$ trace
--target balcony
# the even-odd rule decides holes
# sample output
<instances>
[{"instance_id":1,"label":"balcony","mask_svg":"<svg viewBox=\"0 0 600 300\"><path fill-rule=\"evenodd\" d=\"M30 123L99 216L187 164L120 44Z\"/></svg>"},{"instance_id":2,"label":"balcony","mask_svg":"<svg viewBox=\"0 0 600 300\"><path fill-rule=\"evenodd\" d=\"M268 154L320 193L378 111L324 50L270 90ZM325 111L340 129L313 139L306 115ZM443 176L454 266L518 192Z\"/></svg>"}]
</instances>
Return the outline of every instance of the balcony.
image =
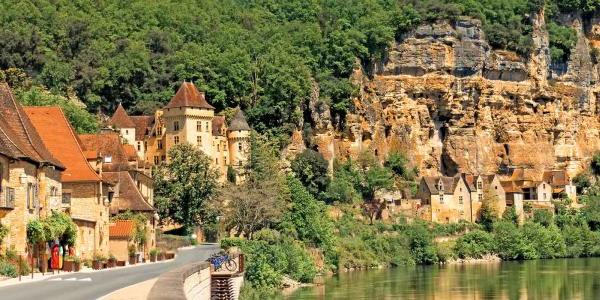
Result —
<instances>
[{"instance_id":1,"label":"balcony","mask_svg":"<svg viewBox=\"0 0 600 300\"><path fill-rule=\"evenodd\" d=\"M0 209L14 209L15 205L15 192L14 188L5 187L0 193Z\"/></svg>"}]
</instances>

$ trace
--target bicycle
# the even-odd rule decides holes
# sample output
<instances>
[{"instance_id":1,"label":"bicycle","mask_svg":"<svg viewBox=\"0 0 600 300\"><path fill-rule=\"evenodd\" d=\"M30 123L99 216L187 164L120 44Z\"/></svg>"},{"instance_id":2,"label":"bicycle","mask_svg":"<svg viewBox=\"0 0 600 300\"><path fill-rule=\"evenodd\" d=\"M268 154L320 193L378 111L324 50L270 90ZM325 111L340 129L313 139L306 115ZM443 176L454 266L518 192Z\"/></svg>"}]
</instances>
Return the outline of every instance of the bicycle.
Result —
<instances>
[{"instance_id":1,"label":"bicycle","mask_svg":"<svg viewBox=\"0 0 600 300\"><path fill-rule=\"evenodd\" d=\"M222 267L231 272L235 272L237 269L237 264L234 258L227 254L222 254L219 253L212 255L210 259L209 259L211 264L213 265L216 271L221 270Z\"/></svg>"}]
</instances>

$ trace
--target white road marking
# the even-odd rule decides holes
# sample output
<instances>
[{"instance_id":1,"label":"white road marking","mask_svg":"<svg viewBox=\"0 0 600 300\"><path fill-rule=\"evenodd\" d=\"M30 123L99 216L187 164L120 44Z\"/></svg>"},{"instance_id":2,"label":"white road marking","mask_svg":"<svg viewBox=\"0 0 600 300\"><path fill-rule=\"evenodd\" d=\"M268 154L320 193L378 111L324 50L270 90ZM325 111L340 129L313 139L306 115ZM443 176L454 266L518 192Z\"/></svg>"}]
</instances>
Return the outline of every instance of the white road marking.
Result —
<instances>
[{"instance_id":1,"label":"white road marking","mask_svg":"<svg viewBox=\"0 0 600 300\"><path fill-rule=\"evenodd\" d=\"M62 281L62 278L52 278L50 279L48 280L50 281Z\"/></svg>"},{"instance_id":2,"label":"white road marking","mask_svg":"<svg viewBox=\"0 0 600 300\"><path fill-rule=\"evenodd\" d=\"M88 278L79 279L78 281L92 281L92 279L88 277Z\"/></svg>"},{"instance_id":3,"label":"white road marking","mask_svg":"<svg viewBox=\"0 0 600 300\"><path fill-rule=\"evenodd\" d=\"M76 278L67 278L69 279L65 279L65 281L75 281L78 279Z\"/></svg>"}]
</instances>

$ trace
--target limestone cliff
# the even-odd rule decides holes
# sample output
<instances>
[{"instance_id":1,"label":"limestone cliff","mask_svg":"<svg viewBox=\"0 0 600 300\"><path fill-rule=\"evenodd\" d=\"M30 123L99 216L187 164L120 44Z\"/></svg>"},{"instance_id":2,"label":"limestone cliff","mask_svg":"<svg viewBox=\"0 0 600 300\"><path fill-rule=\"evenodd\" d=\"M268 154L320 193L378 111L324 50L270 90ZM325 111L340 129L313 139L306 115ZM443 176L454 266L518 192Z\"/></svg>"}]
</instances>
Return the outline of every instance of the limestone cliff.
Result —
<instances>
[{"instance_id":1,"label":"limestone cliff","mask_svg":"<svg viewBox=\"0 0 600 300\"><path fill-rule=\"evenodd\" d=\"M543 13L532 17L533 47L531 57L522 57L512 52L492 49L486 41L479 21L466 19L452 23L444 22L420 26L401 41L391 46L387 57L375 75L368 77L358 68L352 78L361 89L354 100L355 108L346 118L343 130L332 130L328 109L312 103L312 118L316 121L313 142L318 150L329 160L356 155L362 151L371 151L382 160L391 151L399 150L408 154L414 164L420 168L422 174L454 174L458 172L490 173L507 166L531 166L537 168L568 168L572 174L579 171L584 161L600 148L600 132L599 109L597 105L599 69L591 54L594 46L600 47L600 19L584 24L579 16L567 16L564 21L576 30L578 40L567 65L551 65Z\"/></svg>"}]
</instances>

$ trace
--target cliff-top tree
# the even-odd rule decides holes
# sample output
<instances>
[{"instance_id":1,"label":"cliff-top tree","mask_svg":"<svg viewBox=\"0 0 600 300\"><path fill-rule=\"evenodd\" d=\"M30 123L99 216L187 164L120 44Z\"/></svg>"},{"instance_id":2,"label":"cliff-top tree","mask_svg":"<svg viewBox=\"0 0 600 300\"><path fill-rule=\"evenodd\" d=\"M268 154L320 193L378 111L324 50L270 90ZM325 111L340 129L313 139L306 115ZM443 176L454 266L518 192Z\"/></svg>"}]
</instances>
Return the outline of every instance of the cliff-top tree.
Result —
<instances>
[{"instance_id":1,"label":"cliff-top tree","mask_svg":"<svg viewBox=\"0 0 600 300\"><path fill-rule=\"evenodd\" d=\"M169 150L169 161L161 163L154 170L156 205L162 219L169 219L184 226L188 233L196 226L209 223L214 216L207 202L217 196L218 188L218 172L211 167L209 158L190 144L179 144Z\"/></svg>"}]
</instances>

